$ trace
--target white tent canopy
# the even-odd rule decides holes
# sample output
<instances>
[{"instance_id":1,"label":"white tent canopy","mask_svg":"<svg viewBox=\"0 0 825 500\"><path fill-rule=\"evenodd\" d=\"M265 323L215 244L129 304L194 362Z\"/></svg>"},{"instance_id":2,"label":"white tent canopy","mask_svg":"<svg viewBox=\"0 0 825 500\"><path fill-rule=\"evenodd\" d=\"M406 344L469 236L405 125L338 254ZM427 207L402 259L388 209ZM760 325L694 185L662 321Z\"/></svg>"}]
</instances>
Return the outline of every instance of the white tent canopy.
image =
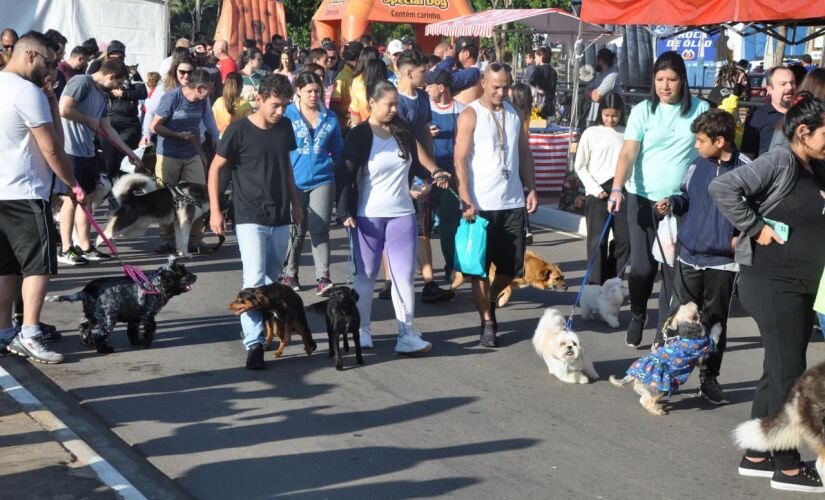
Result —
<instances>
[{"instance_id":1,"label":"white tent canopy","mask_svg":"<svg viewBox=\"0 0 825 500\"><path fill-rule=\"evenodd\" d=\"M140 64L139 70L144 77L148 71L157 71L161 62L166 56L168 44L168 21L166 0L0 0L0 29L11 27L21 35L30 30L44 31L54 28L68 39L66 52L90 37L94 37L102 45L116 39L126 44L126 64Z\"/></svg>"}]
</instances>

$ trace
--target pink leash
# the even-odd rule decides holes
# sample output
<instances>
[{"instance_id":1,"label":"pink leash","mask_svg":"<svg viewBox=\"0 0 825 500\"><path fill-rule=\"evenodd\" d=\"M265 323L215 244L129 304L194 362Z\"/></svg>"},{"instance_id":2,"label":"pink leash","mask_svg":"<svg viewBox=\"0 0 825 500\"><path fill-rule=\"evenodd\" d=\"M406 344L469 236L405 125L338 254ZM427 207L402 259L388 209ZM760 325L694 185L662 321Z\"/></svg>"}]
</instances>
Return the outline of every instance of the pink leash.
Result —
<instances>
[{"instance_id":1,"label":"pink leash","mask_svg":"<svg viewBox=\"0 0 825 500\"><path fill-rule=\"evenodd\" d=\"M126 275L130 278L148 295L160 294L151 281L139 267L133 266L125 263L119 255L115 246L105 234L104 231L94 218L88 208L80 204L79 206L92 226L93 226L112 254L118 261L121 265Z\"/></svg>"}]
</instances>

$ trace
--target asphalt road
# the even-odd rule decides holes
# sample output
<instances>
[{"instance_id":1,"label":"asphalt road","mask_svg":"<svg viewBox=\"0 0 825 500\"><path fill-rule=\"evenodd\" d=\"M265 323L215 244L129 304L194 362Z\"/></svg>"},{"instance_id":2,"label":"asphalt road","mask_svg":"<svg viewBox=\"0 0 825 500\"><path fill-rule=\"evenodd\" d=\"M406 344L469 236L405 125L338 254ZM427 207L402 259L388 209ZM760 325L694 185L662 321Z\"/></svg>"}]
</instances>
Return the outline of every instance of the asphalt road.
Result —
<instances>
[{"instance_id":1,"label":"asphalt road","mask_svg":"<svg viewBox=\"0 0 825 500\"><path fill-rule=\"evenodd\" d=\"M328 357L322 317L309 317L320 350L307 358L297 337L277 361L268 352L265 372L245 371L239 323L225 308L242 283L237 246L232 236L217 254L190 260L199 279L192 292L172 300L158 316L158 336L150 349L130 348L122 325L110 339L117 352L102 356L80 345L76 329L80 304L48 304L43 317L65 331L65 339L55 347L67 357L63 365L37 366L52 382L192 497L205 499L266 498L581 498L793 498L769 488L768 480L738 477L736 469L740 455L729 437L733 426L747 418L763 355L754 323L735 306L721 380L733 403L716 408L696 397L698 374L669 402L670 416L656 418L644 412L631 388L617 389L605 380L609 374L621 374L644 350L625 347L623 330L611 331L605 324L575 320L575 325L602 378L587 386L566 385L551 377L529 341L544 307L557 306L567 315L585 268L585 245L579 237L541 229L532 248L546 258L560 264L572 288L565 293L516 290L512 304L498 313L501 349L477 348L479 322L466 284L452 304L416 305L416 325L434 345L431 355L419 359L394 355L395 326L389 301L377 301L373 309L375 349L365 352L366 366L356 368L352 354L345 357L345 371L337 373ZM53 284L52 293L79 289L88 278L118 273L114 264L93 264L83 268L63 268ZM150 253L156 240L145 238L123 242L124 257L148 270L164 260ZM346 261L344 231L333 230L333 279L343 279ZM821 336L809 350L809 363L825 360ZM301 273L307 283L313 276L308 248ZM301 293L307 304L317 299L310 290ZM625 305L621 318L624 326L630 318ZM652 330L647 330L643 347L652 339Z\"/></svg>"}]
</instances>

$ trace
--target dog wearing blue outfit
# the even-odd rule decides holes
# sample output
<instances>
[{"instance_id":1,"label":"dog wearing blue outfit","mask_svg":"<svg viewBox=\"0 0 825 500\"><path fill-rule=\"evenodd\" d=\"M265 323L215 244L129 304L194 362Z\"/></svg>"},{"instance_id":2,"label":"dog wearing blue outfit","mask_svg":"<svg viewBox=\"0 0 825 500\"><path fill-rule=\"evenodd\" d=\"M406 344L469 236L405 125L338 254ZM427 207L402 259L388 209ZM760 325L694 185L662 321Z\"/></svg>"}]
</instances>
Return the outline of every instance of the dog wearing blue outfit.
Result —
<instances>
[{"instance_id":1,"label":"dog wearing blue outfit","mask_svg":"<svg viewBox=\"0 0 825 500\"><path fill-rule=\"evenodd\" d=\"M667 397L670 397L675 389L686 382L698 362L712 352L722 330L720 323L714 324L709 335L701 323L698 308L695 303L691 302L680 307L678 311L665 326L667 336L664 344L634 362L628 369L624 378L619 379L611 375L609 380L618 387L633 382L635 391L641 396L640 403L651 415L660 416L668 414L660 402Z\"/></svg>"}]
</instances>

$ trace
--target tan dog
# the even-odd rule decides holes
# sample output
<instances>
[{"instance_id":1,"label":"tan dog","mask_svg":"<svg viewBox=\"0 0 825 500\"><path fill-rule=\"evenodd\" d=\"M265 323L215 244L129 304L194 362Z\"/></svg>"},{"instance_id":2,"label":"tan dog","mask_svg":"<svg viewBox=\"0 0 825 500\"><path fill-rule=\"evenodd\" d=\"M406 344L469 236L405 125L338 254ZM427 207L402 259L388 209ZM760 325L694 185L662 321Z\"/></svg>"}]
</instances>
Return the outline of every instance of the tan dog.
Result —
<instances>
[{"instance_id":1,"label":"tan dog","mask_svg":"<svg viewBox=\"0 0 825 500\"><path fill-rule=\"evenodd\" d=\"M513 288L520 288L531 286L540 290L547 290L566 291L568 287L564 279L564 275L558 265L546 261L533 251L527 250L525 254L524 269L524 277L516 279L498 295L497 307L504 307L509 303ZM456 271L451 288L454 290L461 286L466 280L461 272ZM488 275L490 283L495 279L495 265L491 264Z\"/></svg>"}]
</instances>

